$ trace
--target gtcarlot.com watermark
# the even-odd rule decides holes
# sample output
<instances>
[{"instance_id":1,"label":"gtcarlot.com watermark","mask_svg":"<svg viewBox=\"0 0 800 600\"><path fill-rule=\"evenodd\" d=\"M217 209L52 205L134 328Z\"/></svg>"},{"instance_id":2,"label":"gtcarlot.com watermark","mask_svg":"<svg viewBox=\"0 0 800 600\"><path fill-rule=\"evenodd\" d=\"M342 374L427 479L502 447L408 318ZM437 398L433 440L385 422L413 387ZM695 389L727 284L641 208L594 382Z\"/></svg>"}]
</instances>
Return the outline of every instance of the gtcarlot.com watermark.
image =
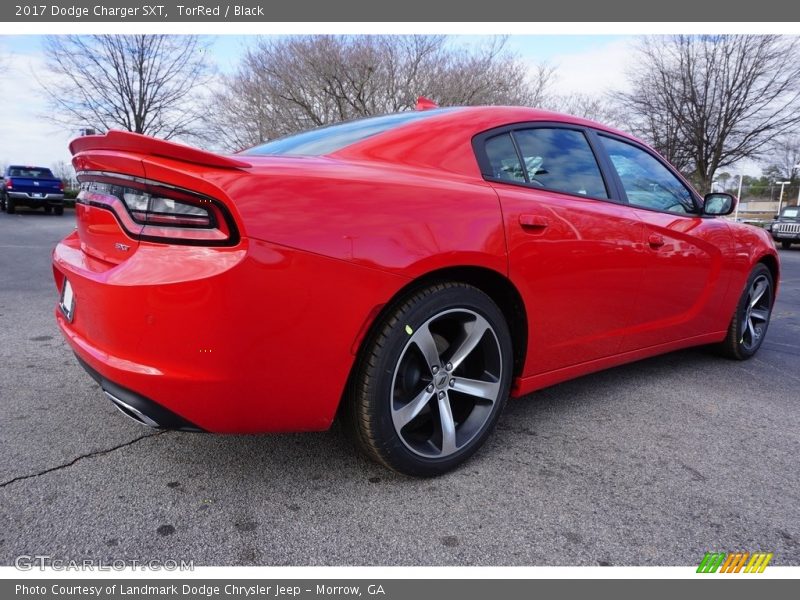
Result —
<instances>
[{"instance_id":1,"label":"gtcarlot.com watermark","mask_svg":"<svg viewBox=\"0 0 800 600\"><path fill-rule=\"evenodd\" d=\"M21 571L41 570L68 571L120 571L129 570L194 571L194 564L193 560L153 559L140 561L133 559L121 559L109 560L86 558L78 560L72 559L59 559L46 555L22 555L15 558L14 566Z\"/></svg>"}]
</instances>

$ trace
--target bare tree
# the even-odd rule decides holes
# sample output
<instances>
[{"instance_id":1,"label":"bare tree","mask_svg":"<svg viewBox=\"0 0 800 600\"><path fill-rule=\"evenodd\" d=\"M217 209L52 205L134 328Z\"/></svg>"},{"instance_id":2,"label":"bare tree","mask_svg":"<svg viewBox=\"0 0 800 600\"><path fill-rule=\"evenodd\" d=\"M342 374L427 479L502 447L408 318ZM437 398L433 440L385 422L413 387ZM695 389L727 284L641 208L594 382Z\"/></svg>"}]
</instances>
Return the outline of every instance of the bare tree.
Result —
<instances>
[{"instance_id":1,"label":"bare tree","mask_svg":"<svg viewBox=\"0 0 800 600\"><path fill-rule=\"evenodd\" d=\"M497 38L487 45L476 49L455 48L442 36L338 36L320 35L262 39L246 52L236 73L224 79L206 111L205 123L208 142L234 151L273 138L309 128L358 117L412 109L421 94L443 105L510 104L540 105L553 71L543 64L531 72L528 66L506 51L503 38Z\"/></svg>"},{"instance_id":2,"label":"bare tree","mask_svg":"<svg viewBox=\"0 0 800 600\"><path fill-rule=\"evenodd\" d=\"M776 138L769 144L763 163L765 175L770 176L775 180L791 180L794 184L800 177L800 132L794 131Z\"/></svg>"},{"instance_id":3,"label":"bare tree","mask_svg":"<svg viewBox=\"0 0 800 600\"><path fill-rule=\"evenodd\" d=\"M61 160L54 163L51 169L55 177L59 179L67 186L71 185L75 178L75 171L73 167L69 162Z\"/></svg>"},{"instance_id":4,"label":"bare tree","mask_svg":"<svg viewBox=\"0 0 800 600\"><path fill-rule=\"evenodd\" d=\"M758 157L772 139L800 123L800 45L797 39L768 35L709 35L699 36L680 35L665 37L659 36L644 38L639 48L636 64L629 76L631 91L613 95L628 113L628 125L634 132L647 139L674 164L691 175L702 189L708 190L717 170L745 158Z\"/></svg>"},{"instance_id":5,"label":"bare tree","mask_svg":"<svg viewBox=\"0 0 800 600\"><path fill-rule=\"evenodd\" d=\"M134 35L51 36L45 39L44 50L49 72L47 81L42 81L42 88L48 93L53 120L72 129L91 127L99 131L119 129L161 137L166 139L191 133L197 125L197 89L206 83L209 72L205 54L207 43L197 36L138 34Z\"/></svg>"},{"instance_id":6,"label":"bare tree","mask_svg":"<svg viewBox=\"0 0 800 600\"><path fill-rule=\"evenodd\" d=\"M548 95L543 101L542 107L558 112L613 125L619 118L615 109L612 104L608 102L605 96L582 93L573 93L569 94L556 94Z\"/></svg>"}]
</instances>

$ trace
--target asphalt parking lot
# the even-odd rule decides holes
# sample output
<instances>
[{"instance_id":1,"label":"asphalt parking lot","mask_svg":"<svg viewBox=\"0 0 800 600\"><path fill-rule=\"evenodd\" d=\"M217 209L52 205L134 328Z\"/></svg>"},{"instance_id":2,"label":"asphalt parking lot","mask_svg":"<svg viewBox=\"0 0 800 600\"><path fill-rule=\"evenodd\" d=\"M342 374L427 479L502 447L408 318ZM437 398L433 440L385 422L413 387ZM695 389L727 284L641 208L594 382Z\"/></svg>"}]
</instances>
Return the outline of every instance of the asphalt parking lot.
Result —
<instances>
[{"instance_id":1,"label":"asphalt parking lot","mask_svg":"<svg viewBox=\"0 0 800 600\"><path fill-rule=\"evenodd\" d=\"M582 378L510 403L497 431L483 450L460 470L435 480L415 480L395 475L355 454L341 432L271 436L217 436L149 430L121 416L78 364L57 331L52 311L56 297L49 260L51 246L75 225L71 209L62 218L31 212L0 216L0 564L13 564L16 556L42 554L64 559L193 560L196 565L260 564L269 565L696 565L706 551L774 551L773 564L800 565L800 246L780 253L785 274L766 343L755 359L738 364L701 349L678 352Z\"/></svg>"}]
</instances>

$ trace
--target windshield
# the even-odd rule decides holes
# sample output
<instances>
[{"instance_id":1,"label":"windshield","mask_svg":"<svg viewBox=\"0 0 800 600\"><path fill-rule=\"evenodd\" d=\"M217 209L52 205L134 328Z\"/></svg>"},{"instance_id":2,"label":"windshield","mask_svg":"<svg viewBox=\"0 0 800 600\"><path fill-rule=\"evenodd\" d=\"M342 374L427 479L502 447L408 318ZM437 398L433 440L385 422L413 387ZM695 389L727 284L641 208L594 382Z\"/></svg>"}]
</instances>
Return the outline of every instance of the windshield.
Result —
<instances>
[{"instance_id":1,"label":"windshield","mask_svg":"<svg viewBox=\"0 0 800 600\"><path fill-rule=\"evenodd\" d=\"M54 178L52 173L49 169L34 167L19 167L13 166L9 168L9 177L16 177L38 179L42 179L47 178L52 179Z\"/></svg>"},{"instance_id":2,"label":"windshield","mask_svg":"<svg viewBox=\"0 0 800 600\"><path fill-rule=\"evenodd\" d=\"M453 109L435 109L423 111L411 111L355 120L333 125L326 126L270 141L241 152L246 155L295 155L318 156L332 153L362 140L408 123L441 114Z\"/></svg>"},{"instance_id":3,"label":"windshield","mask_svg":"<svg viewBox=\"0 0 800 600\"><path fill-rule=\"evenodd\" d=\"M781 216L785 218L797 218L800 214L800 208L796 207L792 207L790 208L786 208L782 211Z\"/></svg>"}]
</instances>

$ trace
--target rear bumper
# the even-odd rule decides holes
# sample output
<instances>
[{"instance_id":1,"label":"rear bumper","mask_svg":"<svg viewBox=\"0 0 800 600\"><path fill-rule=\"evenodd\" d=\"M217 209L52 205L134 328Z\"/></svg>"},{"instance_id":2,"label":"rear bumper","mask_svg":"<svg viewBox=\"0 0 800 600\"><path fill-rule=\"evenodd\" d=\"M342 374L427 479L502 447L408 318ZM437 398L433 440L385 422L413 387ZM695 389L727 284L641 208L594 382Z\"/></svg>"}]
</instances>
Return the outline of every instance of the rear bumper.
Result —
<instances>
[{"instance_id":1,"label":"rear bumper","mask_svg":"<svg viewBox=\"0 0 800 600\"><path fill-rule=\"evenodd\" d=\"M44 194L33 193L14 191L7 191L6 193L9 198L14 199L17 204L26 204L30 206L35 205L42 205L46 204L51 205L59 205L63 204L64 198L64 194L54 194L50 193Z\"/></svg>"},{"instance_id":2,"label":"rear bumper","mask_svg":"<svg viewBox=\"0 0 800 600\"><path fill-rule=\"evenodd\" d=\"M57 306L54 313L65 339L105 391L164 427L175 426L220 433L248 433L325 430L333 420L354 360L354 344L382 296L387 298L408 281L402 277L244 237L238 246L214 248L141 243L122 264L115 265L95 260L82 250L77 234L72 234L55 247L53 254L54 277L60 291L68 278L76 298L71 323ZM158 407L168 410L166 421Z\"/></svg>"},{"instance_id":3,"label":"rear bumper","mask_svg":"<svg viewBox=\"0 0 800 600\"><path fill-rule=\"evenodd\" d=\"M100 386L104 393L121 412L130 418L142 424L159 429L171 429L184 431L203 432L201 428L150 399L125 388L109 380L91 367L76 354L78 362Z\"/></svg>"}]
</instances>

